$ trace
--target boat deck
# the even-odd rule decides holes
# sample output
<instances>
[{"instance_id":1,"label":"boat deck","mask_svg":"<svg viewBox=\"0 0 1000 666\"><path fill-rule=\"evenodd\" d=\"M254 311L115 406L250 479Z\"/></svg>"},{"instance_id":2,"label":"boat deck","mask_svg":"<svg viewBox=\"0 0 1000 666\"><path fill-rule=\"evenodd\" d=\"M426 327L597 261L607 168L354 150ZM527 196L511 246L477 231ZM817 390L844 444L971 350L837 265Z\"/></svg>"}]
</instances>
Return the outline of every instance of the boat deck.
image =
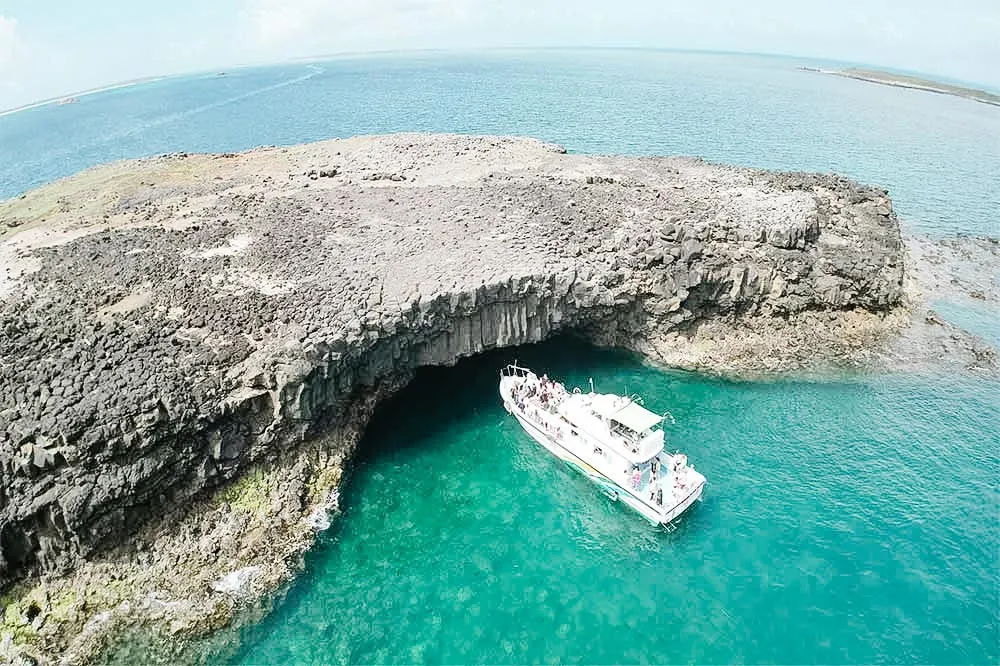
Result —
<instances>
[{"instance_id":1,"label":"boat deck","mask_svg":"<svg viewBox=\"0 0 1000 666\"><path fill-rule=\"evenodd\" d=\"M685 455L664 453L662 431L636 433L630 438L610 426L611 420L602 421L601 416L612 417L629 410L625 418L648 427L662 418L636 405L628 399L618 396L567 391L563 385L525 370L524 374L502 377L501 390L506 405L530 435L554 454L578 467L606 490L612 488L616 499L621 499L655 523L670 522L700 497L705 478L687 464Z\"/></svg>"}]
</instances>

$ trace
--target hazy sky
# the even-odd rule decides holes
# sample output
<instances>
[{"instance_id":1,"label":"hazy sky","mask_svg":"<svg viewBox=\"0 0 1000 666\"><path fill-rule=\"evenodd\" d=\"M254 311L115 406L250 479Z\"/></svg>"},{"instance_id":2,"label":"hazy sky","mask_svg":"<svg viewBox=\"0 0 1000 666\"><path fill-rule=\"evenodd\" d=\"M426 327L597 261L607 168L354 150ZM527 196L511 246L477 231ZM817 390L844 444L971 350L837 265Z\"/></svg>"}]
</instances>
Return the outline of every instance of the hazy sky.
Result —
<instances>
[{"instance_id":1,"label":"hazy sky","mask_svg":"<svg viewBox=\"0 0 1000 666\"><path fill-rule=\"evenodd\" d=\"M445 49L517 46L633 46L779 53L868 63L925 72L1000 88L1000 0L843 0L819 2L804 0L171 0L0 0L0 109L48 97L137 77L221 68L246 63L338 52L436 48Z\"/></svg>"}]
</instances>

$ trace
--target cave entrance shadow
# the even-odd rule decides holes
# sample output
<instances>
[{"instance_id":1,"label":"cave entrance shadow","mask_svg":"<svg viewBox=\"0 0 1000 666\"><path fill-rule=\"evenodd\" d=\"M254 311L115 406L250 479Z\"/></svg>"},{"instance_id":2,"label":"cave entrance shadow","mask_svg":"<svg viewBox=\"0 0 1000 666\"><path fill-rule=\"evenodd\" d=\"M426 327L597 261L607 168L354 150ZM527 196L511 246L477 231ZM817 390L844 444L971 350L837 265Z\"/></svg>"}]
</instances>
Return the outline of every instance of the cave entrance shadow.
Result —
<instances>
[{"instance_id":1,"label":"cave entrance shadow","mask_svg":"<svg viewBox=\"0 0 1000 666\"><path fill-rule=\"evenodd\" d=\"M370 462L384 455L419 446L426 439L488 411L495 411L498 418L502 418L503 410L498 391L499 374L502 368L515 361L572 386L586 388L590 377L629 367L640 368L642 359L630 352L618 349L598 348L575 334L561 334L543 342L492 350L462 359L453 366L428 366L419 368L408 384L376 409L362 439L359 449L359 461Z\"/></svg>"}]
</instances>

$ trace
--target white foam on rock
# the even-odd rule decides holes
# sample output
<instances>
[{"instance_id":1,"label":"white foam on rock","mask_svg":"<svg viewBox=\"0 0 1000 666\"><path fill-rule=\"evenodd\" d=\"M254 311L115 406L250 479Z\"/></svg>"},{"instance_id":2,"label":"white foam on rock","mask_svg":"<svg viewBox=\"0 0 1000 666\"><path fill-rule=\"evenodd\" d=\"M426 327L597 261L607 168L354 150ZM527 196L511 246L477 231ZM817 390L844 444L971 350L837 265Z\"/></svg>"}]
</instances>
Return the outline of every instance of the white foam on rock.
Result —
<instances>
[{"instance_id":1,"label":"white foam on rock","mask_svg":"<svg viewBox=\"0 0 1000 666\"><path fill-rule=\"evenodd\" d=\"M324 506L316 506L307 519L307 524L313 529L318 532L328 530L331 524L330 518L328 512Z\"/></svg>"},{"instance_id":2,"label":"white foam on rock","mask_svg":"<svg viewBox=\"0 0 1000 666\"><path fill-rule=\"evenodd\" d=\"M259 575L261 571L261 567L255 565L236 570L216 581L211 584L211 588L217 592L238 596L242 593L250 582Z\"/></svg>"},{"instance_id":3,"label":"white foam on rock","mask_svg":"<svg viewBox=\"0 0 1000 666\"><path fill-rule=\"evenodd\" d=\"M327 530L331 525L330 514L337 511L339 507L339 489L333 489L328 495L325 501L319 505L317 505L306 519L307 524L313 529L318 532Z\"/></svg>"}]
</instances>

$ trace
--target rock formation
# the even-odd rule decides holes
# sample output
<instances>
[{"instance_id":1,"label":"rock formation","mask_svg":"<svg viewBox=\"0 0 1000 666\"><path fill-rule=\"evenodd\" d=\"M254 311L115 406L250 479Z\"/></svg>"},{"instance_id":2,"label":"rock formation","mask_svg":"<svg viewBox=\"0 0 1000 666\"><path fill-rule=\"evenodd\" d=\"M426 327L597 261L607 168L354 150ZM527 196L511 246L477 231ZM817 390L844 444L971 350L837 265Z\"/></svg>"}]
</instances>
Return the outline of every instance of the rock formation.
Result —
<instances>
[{"instance_id":1,"label":"rock formation","mask_svg":"<svg viewBox=\"0 0 1000 666\"><path fill-rule=\"evenodd\" d=\"M6 587L35 574L66 575L152 525L164 533L163 515L201 501L249 469L299 469L286 489L261 501L291 502L299 519L321 501L314 480L342 461L362 431L375 400L401 384L419 365L446 364L487 349L539 341L557 332L573 331L600 344L627 347L671 366L745 375L864 360L902 321L903 259L899 228L886 192L828 175L783 174L714 165L692 159L582 157L534 140L480 137L398 135L256 150L236 155L174 155L96 168L0 204L0 300L0 578ZM240 552L250 527L244 525L201 561ZM340 433L321 453L311 441L329 431ZM74 618L77 629L101 607L92 603ZM308 470L294 465L309 450ZM136 563L136 550L120 556Z\"/></svg>"}]
</instances>

